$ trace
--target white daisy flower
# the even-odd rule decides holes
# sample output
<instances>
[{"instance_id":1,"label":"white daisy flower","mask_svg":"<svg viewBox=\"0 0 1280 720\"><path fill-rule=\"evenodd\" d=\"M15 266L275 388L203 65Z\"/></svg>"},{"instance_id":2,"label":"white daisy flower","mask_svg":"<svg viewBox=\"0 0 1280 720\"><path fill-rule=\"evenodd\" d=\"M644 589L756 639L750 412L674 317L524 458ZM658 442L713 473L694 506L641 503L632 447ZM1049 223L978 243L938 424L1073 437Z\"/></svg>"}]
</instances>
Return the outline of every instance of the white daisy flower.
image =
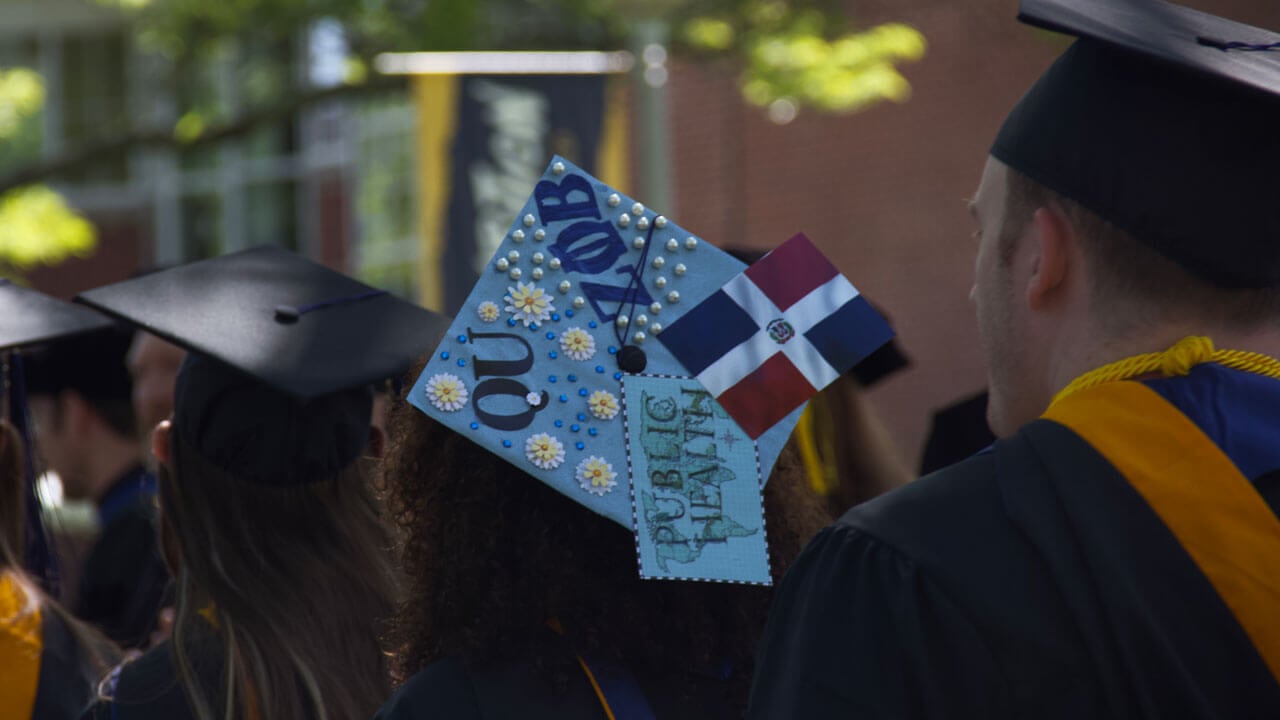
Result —
<instances>
[{"instance_id":1,"label":"white daisy flower","mask_svg":"<svg viewBox=\"0 0 1280 720\"><path fill-rule=\"evenodd\" d=\"M425 387L425 393L428 399L436 409L447 412L454 412L465 406L468 400L468 391L465 385L457 376L447 373L440 373L431 377Z\"/></svg>"},{"instance_id":2,"label":"white daisy flower","mask_svg":"<svg viewBox=\"0 0 1280 720\"><path fill-rule=\"evenodd\" d=\"M595 341L592 335L579 327L571 327L560 335L560 344L563 352L573 360L582 361L589 360L595 355L596 349Z\"/></svg>"},{"instance_id":3,"label":"white daisy flower","mask_svg":"<svg viewBox=\"0 0 1280 720\"><path fill-rule=\"evenodd\" d=\"M540 469L551 470L558 468L563 462L565 458L564 446L558 439L546 433L539 433L528 438L525 445L526 458Z\"/></svg>"},{"instance_id":4,"label":"white daisy flower","mask_svg":"<svg viewBox=\"0 0 1280 720\"><path fill-rule=\"evenodd\" d=\"M508 295L503 297L507 304L505 310L510 313L527 327L535 323L548 320L554 310L552 299L542 288L538 288L532 283L519 283L514 287L508 287Z\"/></svg>"},{"instance_id":5,"label":"white daisy flower","mask_svg":"<svg viewBox=\"0 0 1280 720\"><path fill-rule=\"evenodd\" d=\"M585 459L577 466L576 477L581 487L588 492L595 495L603 496L617 486L616 475L610 463L598 456L592 456Z\"/></svg>"},{"instance_id":6,"label":"white daisy flower","mask_svg":"<svg viewBox=\"0 0 1280 720\"><path fill-rule=\"evenodd\" d=\"M601 420L611 420L618 414L620 407L617 398L611 393L605 390L597 390L592 393L588 399L589 408L592 415Z\"/></svg>"}]
</instances>

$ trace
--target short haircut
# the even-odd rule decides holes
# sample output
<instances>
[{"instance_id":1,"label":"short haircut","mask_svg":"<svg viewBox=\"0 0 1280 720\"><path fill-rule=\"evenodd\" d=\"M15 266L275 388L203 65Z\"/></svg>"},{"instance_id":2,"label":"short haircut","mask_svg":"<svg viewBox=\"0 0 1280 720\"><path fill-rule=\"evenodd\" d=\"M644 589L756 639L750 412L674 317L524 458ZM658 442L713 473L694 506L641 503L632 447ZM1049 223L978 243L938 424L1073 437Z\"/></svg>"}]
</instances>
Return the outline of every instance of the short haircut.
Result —
<instances>
[{"instance_id":1,"label":"short haircut","mask_svg":"<svg viewBox=\"0 0 1280 720\"><path fill-rule=\"evenodd\" d=\"M1111 331L1124 331L1137 324L1179 318L1191 318L1217 327L1250 328L1280 321L1280 287L1233 289L1220 287L1197 276L1194 268L1188 268L1170 259L1080 204L1009 168L1003 225L998 244L1000 262L1006 265L1012 262L1017 240L1037 209L1044 207L1055 209L1065 218L1081 241L1094 282L1093 297L1095 307L1106 310L1101 319Z\"/></svg>"}]
</instances>

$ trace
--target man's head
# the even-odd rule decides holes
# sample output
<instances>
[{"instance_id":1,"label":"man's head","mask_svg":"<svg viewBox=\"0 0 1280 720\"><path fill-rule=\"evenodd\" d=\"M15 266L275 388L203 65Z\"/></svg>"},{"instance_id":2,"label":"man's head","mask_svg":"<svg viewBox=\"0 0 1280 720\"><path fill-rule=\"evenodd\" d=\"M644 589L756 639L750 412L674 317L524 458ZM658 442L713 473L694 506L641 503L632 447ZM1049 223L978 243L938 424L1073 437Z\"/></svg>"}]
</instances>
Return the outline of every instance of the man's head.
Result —
<instances>
[{"instance_id":1,"label":"man's head","mask_svg":"<svg viewBox=\"0 0 1280 720\"><path fill-rule=\"evenodd\" d=\"M132 402L138 425L138 433L149 444L152 430L162 421L170 417L173 411L175 381L186 352L181 348L145 331L137 331L127 356L127 364L133 385Z\"/></svg>"},{"instance_id":2,"label":"man's head","mask_svg":"<svg viewBox=\"0 0 1280 720\"><path fill-rule=\"evenodd\" d=\"M973 294L992 387L989 414L993 429L1002 436L1038 416L1068 378L1138 348L1159 349L1186 334L1235 337L1280 324L1280 207L1274 195L1274 169L1280 162L1280 58L1242 59L1196 43L1197 24L1242 40L1273 34L1158 3L1119 7L1098 1L1023 0L1024 20L1082 36L1045 74L1012 111L996 139L972 208L981 234Z\"/></svg>"},{"instance_id":3,"label":"man's head","mask_svg":"<svg viewBox=\"0 0 1280 720\"><path fill-rule=\"evenodd\" d=\"M37 446L46 465L61 477L66 496L73 499L96 499L106 488L101 485L112 478L103 471L116 472L121 448L125 446L136 449L136 425L130 399L131 385L124 359L133 333L126 328L114 327L54 343L27 354L26 374L28 401L35 425Z\"/></svg>"}]
</instances>

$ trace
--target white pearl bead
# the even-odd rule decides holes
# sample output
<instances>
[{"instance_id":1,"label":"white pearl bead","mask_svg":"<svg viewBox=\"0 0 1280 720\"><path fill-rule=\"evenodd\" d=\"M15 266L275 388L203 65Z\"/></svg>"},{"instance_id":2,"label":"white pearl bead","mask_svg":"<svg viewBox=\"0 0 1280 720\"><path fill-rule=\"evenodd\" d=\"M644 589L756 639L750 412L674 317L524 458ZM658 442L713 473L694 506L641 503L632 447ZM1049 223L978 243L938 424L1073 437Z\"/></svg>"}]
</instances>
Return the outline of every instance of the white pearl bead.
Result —
<instances>
[{"instance_id":1,"label":"white pearl bead","mask_svg":"<svg viewBox=\"0 0 1280 720\"><path fill-rule=\"evenodd\" d=\"M541 241L545 239L546 233L544 229L539 229L534 232L533 237L535 241Z\"/></svg>"},{"instance_id":2,"label":"white pearl bead","mask_svg":"<svg viewBox=\"0 0 1280 720\"><path fill-rule=\"evenodd\" d=\"M540 252L536 252L532 255L531 259L534 264L540 265L544 262L545 258L544 254Z\"/></svg>"},{"instance_id":3,"label":"white pearl bead","mask_svg":"<svg viewBox=\"0 0 1280 720\"><path fill-rule=\"evenodd\" d=\"M640 313L635 320L635 324L639 327L645 327L648 323L648 319L646 315Z\"/></svg>"},{"instance_id":4,"label":"white pearl bead","mask_svg":"<svg viewBox=\"0 0 1280 720\"><path fill-rule=\"evenodd\" d=\"M513 231L511 235L513 242L520 243L525 239L525 234L523 230L516 229L518 230Z\"/></svg>"},{"instance_id":5,"label":"white pearl bead","mask_svg":"<svg viewBox=\"0 0 1280 720\"><path fill-rule=\"evenodd\" d=\"M679 302L680 296L677 291L671 291L667 296L668 304L674 304Z\"/></svg>"},{"instance_id":6,"label":"white pearl bead","mask_svg":"<svg viewBox=\"0 0 1280 720\"><path fill-rule=\"evenodd\" d=\"M537 280L541 280L543 276L543 268L534 268L531 272L532 279Z\"/></svg>"},{"instance_id":7,"label":"white pearl bead","mask_svg":"<svg viewBox=\"0 0 1280 720\"><path fill-rule=\"evenodd\" d=\"M522 220L523 224L527 227L531 227L536 223L536 218L531 214L524 215Z\"/></svg>"},{"instance_id":8,"label":"white pearl bead","mask_svg":"<svg viewBox=\"0 0 1280 720\"><path fill-rule=\"evenodd\" d=\"M520 257L520 252L513 250L508 253L507 258L511 263L517 263Z\"/></svg>"},{"instance_id":9,"label":"white pearl bead","mask_svg":"<svg viewBox=\"0 0 1280 720\"><path fill-rule=\"evenodd\" d=\"M660 215L655 218L653 222L655 227L659 229L665 228L668 222L667 217Z\"/></svg>"},{"instance_id":10,"label":"white pearl bead","mask_svg":"<svg viewBox=\"0 0 1280 720\"><path fill-rule=\"evenodd\" d=\"M695 237L690 237L685 240L685 248L688 250L693 250L697 247L698 241Z\"/></svg>"},{"instance_id":11,"label":"white pearl bead","mask_svg":"<svg viewBox=\"0 0 1280 720\"><path fill-rule=\"evenodd\" d=\"M656 288L660 289L664 288L667 284L667 280L664 276L659 276L654 280L654 284Z\"/></svg>"},{"instance_id":12,"label":"white pearl bead","mask_svg":"<svg viewBox=\"0 0 1280 720\"><path fill-rule=\"evenodd\" d=\"M509 272L509 277L513 280L519 280L522 275L521 269L517 267L518 268L511 268Z\"/></svg>"},{"instance_id":13,"label":"white pearl bead","mask_svg":"<svg viewBox=\"0 0 1280 720\"><path fill-rule=\"evenodd\" d=\"M548 262L548 266L553 270L557 270L561 268L561 261L558 257L554 257Z\"/></svg>"},{"instance_id":14,"label":"white pearl bead","mask_svg":"<svg viewBox=\"0 0 1280 720\"><path fill-rule=\"evenodd\" d=\"M559 292L563 294L567 294L571 288L571 283L566 280L559 283L558 288Z\"/></svg>"},{"instance_id":15,"label":"white pearl bead","mask_svg":"<svg viewBox=\"0 0 1280 720\"><path fill-rule=\"evenodd\" d=\"M656 269L661 269L665 264L665 259L661 256L656 256L652 261L652 266Z\"/></svg>"},{"instance_id":16,"label":"white pearl bead","mask_svg":"<svg viewBox=\"0 0 1280 720\"><path fill-rule=\"evenodd\" d=\"M650 222L647 217L640 217L636 222L636 228L639 230L647 230L649 226Z\"/></svg>"},{"instance_id":17,"label":"white pearl bead","mask_svg":"<svg viewBox=\"0 0 1280 720\"><path fill-rule=\"evenodd\" d=\"M565 165L561 162L558 161L553 164L552 169L553 174L558 175L562 175L565 171Z\"/></svg>"},{"instance_id":18,"label":"white pearl bead","mask_svg":"<svg viewBox=\"0 0 1280 720\"><path fill-rule=\"evenodd\" d=\"M502 272L506 272L510 266L509 262L504 258L499 258L495 263L495 267L497 271Z\"/></svg>"},{"instance_id":19,"label":"white pearl bead","mask_svg":"<svg viewBox=\"0 0 1280 720\"><path fill-rule=\"evenodd\" d=\"M658 314L662 309L663 306L658 302L653 302L649 307L650 312L654 314Z\"/></svg>"},{"instance_id":20,"label":"white pearl bead","mask_svg":"<svg viewBox=\"0 0 1280 720\"><path fill-rule=\"evenodd\" d=\"M674 252L678 250L679 246L678 242L675 238L671 238L667 240L665 246L668 252Z\"/></svg>"},{"instance_id":21,"label":"white pearl bead","mask_svg":"<svg viewBox=\"0 0 1280 720\"><path fill-rule=\"evenodd\" d=\"M610 207L616 207L620 204L621 200L620 196L615 192L608 197L607 202Z\"/></svg>"},{"instance_id":22,"label":"white pearl bead","mask_svg":"<svg viewBox=\"0 0 1280 720\"><path fill-rule=\"evenodd\" d=\"M628 317L623 315L618 315L615 321L616 325L620 328L624 328L628 326L629 322Z\"/></svg>"},{"instance_id":23,"label":"white pearl bead","mask_svg":"<svg viewBox=\"0 0 1280 720\"><path fill-rule=\"evenodd\" d=\"M575 309L580 309L584 307L587 301L582 296L578 296L573 299L572 304Z\"/></svg>"},{"instance_id":24,"label":"white pearl bead","mask_svg":"<svg viewBox=\"0 0 1280 720\"><path fill-rule=\"evenodd\" d=\"M683 276L687 271L687 267L682 263L676 265L673 271L677 276Z\"/></svg>"},{"instance_id":25,"label":"white pearl bead","mask_svg":"<svg viewBox=\"0 0 1280 720\"><path fill-rule=\"evenodd\" d=\"M642 250L646 245L646 241L644 237L637 236L633 239L632 243L634 248L638 250Z\"/></svg>"},{"instance_id":26,"label":"white pearl bead","mask_svg":"<svg viewBox=\"0 0 1280 720\"><path fill-rule=\"evenodd\" d=\"M638 202L632 205L631 211L633 215L641 215L644 213L645 209L644 205Z\"/></svg>"},{"instance_id":27,"label":"white pearl bead","mask_svg":"<svg viewBox=\"0 0 1280 720\"><path fill-rule=\"evenodd\" d=\"M625 228L629 226L631 221L631 216L626 213L624 213L618 217L617 223L620 227Z\"/></svg>"},{"instance_id":28,"label":"white pearl bead","mask_svg":"<svg viewBox=\"0 0 1280 720\"><path fill-rule=\"evenodd\" d=\"M661 333L662 329L662 325L659 323L653 323L649 329L650 333L655 336Z\"/></svg>"},{"instance_id":29,"label":"white pearl bead","mask_svg":"<svg viewBox=\"0 0 1280 720\"><path fill-rule=\"evenodd\" d=\"M646 334L642 331L637 331L633 336L633 341L638 344L643 343L646 339Z\"/></svg>"}]
</instances>

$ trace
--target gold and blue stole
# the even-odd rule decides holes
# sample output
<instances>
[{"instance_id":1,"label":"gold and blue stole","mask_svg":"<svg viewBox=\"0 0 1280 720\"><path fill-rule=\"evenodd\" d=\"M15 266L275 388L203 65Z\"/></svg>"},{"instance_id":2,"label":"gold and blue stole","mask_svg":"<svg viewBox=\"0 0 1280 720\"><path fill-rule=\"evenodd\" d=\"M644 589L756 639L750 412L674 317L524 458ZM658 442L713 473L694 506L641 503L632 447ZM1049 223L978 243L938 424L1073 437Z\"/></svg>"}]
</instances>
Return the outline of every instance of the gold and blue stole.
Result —
<instances>
[{"instance_id":1,"label":"gold and blue stole","mask_svg":"<svg viewBox=\"0 0 1280 720\"><path fill-rule=\"evenodd\" d=\"M1105 384L1063 399L1043 416L1067 427L1091 445L1124 477L1178 542L1228 608L1273 676L1280 681L1280 520L1233 461L1196 423L1152 388L1134 381Z\"/></svg>"},{"instance_id":2,"label":"gold and blue stole","mask_svg":"<svg viewBox=\"0 0 1280 720\"><path fill-rule=\"evenodd\" d=\"M0 668L0 706L8 717L21 718L32 717L39 685L43 645L41 629L41 608L14 573L6 571L0 574Z\"/></svg>"}]
</instances>

